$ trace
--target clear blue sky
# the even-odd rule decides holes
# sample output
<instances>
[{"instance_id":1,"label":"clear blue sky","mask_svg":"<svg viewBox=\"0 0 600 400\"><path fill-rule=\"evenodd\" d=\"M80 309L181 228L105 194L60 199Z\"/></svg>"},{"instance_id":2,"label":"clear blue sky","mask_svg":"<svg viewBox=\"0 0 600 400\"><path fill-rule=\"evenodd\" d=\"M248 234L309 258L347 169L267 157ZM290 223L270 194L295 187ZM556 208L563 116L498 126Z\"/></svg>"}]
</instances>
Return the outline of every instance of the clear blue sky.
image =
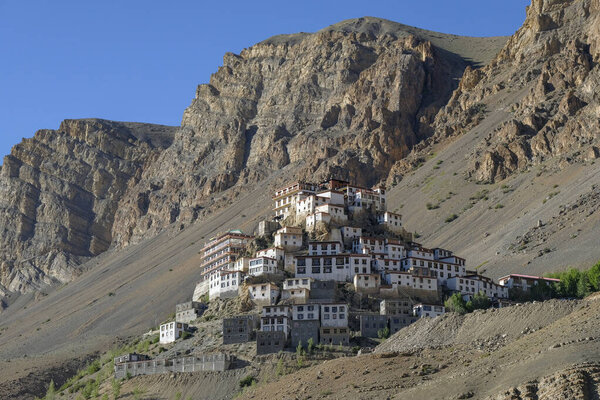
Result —
<instances>
[{"instance_id":1,"label":"clear blue sky","mask_svg":"<svg viewBox=\"0 0 600 400\"><path fill-rule=\"evenodd\" d=\"M31 137L37 129L58 127L62 119L89 117L179 125L183 111L193 98L197 84L206 82L222 61L222 56L226 51L237 52L277 33L312 32L345 19L366 16L375 16L435 31L474 36L511 35L522 23L529 0L431 0L427 1L399 0L356 0L334 1L320 0L284 1L202 1L106 0L98 1L76 0L0 0L0 159L23 137Z\"/></svg>"}]
</instances>

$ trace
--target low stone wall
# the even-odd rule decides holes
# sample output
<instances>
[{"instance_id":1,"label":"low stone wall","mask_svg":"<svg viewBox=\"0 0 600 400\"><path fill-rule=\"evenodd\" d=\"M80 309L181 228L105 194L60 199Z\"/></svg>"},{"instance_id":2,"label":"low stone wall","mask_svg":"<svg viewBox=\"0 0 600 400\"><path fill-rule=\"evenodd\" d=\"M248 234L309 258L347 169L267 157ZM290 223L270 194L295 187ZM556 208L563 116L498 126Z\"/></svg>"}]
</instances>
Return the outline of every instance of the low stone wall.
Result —
<instances>
[{"instance_id":1,"label":"low stone wall","mask_svg":"<svg viewBox=\"0 0 600 400\"><path fill-rule=\"evenodd\" d=\"M197 357L185 357L168 360L163 359L159 360L148 360L142 361L121 363L114 366L114 375L117 380L128 376L147 375L159 374L175 372L189 372L212 371L224 371L230 368L235 357L225 354L214 354L212 355L205 355Z\"/></svg>"}]
</instances>

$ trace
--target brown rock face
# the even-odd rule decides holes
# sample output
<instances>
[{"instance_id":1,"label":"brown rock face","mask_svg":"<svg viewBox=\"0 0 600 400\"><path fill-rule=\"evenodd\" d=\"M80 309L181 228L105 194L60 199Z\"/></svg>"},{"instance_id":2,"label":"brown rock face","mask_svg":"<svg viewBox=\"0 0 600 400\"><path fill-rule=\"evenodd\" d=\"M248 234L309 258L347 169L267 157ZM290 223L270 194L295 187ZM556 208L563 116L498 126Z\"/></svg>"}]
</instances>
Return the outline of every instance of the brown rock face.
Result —
<instances>
[{"instance_id":1,"label":"brown rock face","mask_svg":"<svg viewBox=\"0 0 600 400\"><path fill-rule=\"evenodd\" d=\"M4 227L0 240L0 285L9 291L27 292L44 284L69 281L75 273L74 267L89 257L97 255L108 249L112 241L111 229L118 203L126 191L129 182L138 178L146 162L171 143L174 128L145 124L120 123L98 120L65 120L58 130L41 130L31 139L27 139L15 147L5 159L0 171L0 226Z\"/></svg>"},{"instance_id":2,"label":"brown rock face","mask_svg":"<svg viewBox=\"0 0 600 400\"><path fill-rule=\"evenodd\" d=\"M392 165L404 157L417 142L432 132L430 126L434 116L453 90L453 78L461 75L467 63L459 57L434 47L429 42L403 32L393 32L367 20L358 20L349 32L346 28L327 29L318 33L273 38L243 51L239 55L225 54L223 66L210 78L210 83L198 86L195 98L183 115L182 126L173 143L143 175L139 184L129 192L116 216L113 235L119 245L129 244L176 221L184 224L195 220L209 204L213 195L233 187L239 189L262 181L281 169L300 178L321 179L334 175L368 185L386 177Z\"/></svg>"},{"instance_id":3,"label":"brown rock face","mask_svg":"<svg viewBox=\"0 0 600 400\"><path fill-rule=\"evenodd\" d=\"M479 123L485 114L485 104L497 93L508 87L512 92L523 91L524 95L506 111L513 114L514 119L499 127L487 137L485 144L478 149L469 172L474 179L481 182L494 182L530 165L552 159L562 158L568 162L585 159L586 155L593 154L592 146L598 144L600 127L600 100L597 89L600 79L598 43L600 39L598 1L571 1L535 0L528 9L525 23L509 41L493 62L476 73L470 70L466 71L458 88L445 108L436 118L436 137L443 137L461 134ZM473 118L474 114L482 116Z\"/></svg>"}]
</instances>

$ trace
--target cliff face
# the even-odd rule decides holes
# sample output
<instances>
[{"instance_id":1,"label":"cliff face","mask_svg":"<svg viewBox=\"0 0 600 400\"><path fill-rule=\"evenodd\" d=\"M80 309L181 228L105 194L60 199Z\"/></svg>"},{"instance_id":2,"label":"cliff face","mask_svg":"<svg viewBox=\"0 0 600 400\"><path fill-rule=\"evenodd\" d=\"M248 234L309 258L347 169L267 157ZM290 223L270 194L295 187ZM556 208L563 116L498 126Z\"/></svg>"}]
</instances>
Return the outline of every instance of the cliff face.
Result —
<instances>
[{"instance_id":1,"label":"cliff face","mask_svg":"<svg viewBox=\"0 0 600 400\"><path fill-rule=\"evenodd\" d=\"M145 164L171 143L174 129L157 125L120 123L98 120L65 120L58 130L39 130L32 139L27 139L13 148L11 154L6 157L0 170L0 224L2 231L0 238L0 293L5 290L24 292L38 288L40 284L70 281L76 272L75 267L83 261L108 249L112 241L111 231L115 212L129 182L138 179Z\"/></svg>"},{"instance_id":2,"label":"cliff face","mask_svg":"<svg viewBox=\"0 0 600 400\"><path fill-rule=\"evenodd\" d=\"M225 54L223 66L210 78L210 83L199 86L191 105L184 112L181 130L177 133L173 145L143 174L140 182L127 196L117 213L113 234L120 246L132 243L176 221L183 224L193 221L212 205L212 195L228 189L241 190L249 185L264 181L272 174L283 169L301 179L320 180L332 174L370 185L385 177L393 164L408 153L414 144L431 134L431 122L454 88L453 78L459 77L467 64L463 59L413 35L385 30L371 20L356 21L352 29L329 29L318 33L277 37L258 44L237 54ZM139 207L139 198L144 199L144 208ZM269 190L271 182L267 181L264 188Z\"/></svg>"},{"instance_id":3,"label":"cliff face","mask_svg":"<svg viewBox=\"0 0 600 400\"><path fill-rule=\"evenodd\" d=\"M495 182L529 166L547 161L550 169L578 161L588 161L599 157L600 99L597 88L600 83L600 37L599 2L595 0L566 1L554 0L534 0L528 9L526 21L493 61L487 66L479 70L468 69L445 109L436 118L436 136L440 138L462 134L485 118L487 104L499 93L508 90L521 93L513 104L508 105L505 110L512 117L489 134L474 155L468 174L478 182Z\"/></svg>"}]
</instances>

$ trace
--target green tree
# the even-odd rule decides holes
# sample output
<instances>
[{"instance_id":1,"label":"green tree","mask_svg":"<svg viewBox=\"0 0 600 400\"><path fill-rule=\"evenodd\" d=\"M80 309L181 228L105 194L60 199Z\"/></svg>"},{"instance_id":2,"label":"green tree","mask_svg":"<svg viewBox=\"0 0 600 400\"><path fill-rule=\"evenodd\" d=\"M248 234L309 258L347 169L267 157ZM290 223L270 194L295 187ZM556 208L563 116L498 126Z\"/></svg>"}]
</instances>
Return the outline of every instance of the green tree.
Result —
<instances>
[{"instance_id":1,"label":"green tree","mask_svg":"<svg viewBox=\"0 0 600 400\"><path fill-rule=\"evenodd\" d=\"M468 311L471 311L479 309L486 309L491 307L491 301L487 295L483 291L479 291L479 292L475 294L469 302L467 302L466 307Z\"/></svg>"},{"instance_id":2,"label":"green tree","mask_svg":"<svg viewBox=\"0 0 600 400\"><path fill-rule=\"evenodd\" d=\"M587 271L585 272L580 273L578 282L577 283L577 297L582 298L583 298L589 295L592 291L592 286L589 280L589 277Z\"/></svg>"},{"instance_id":3,"label":"green tree","mask_svg":"<svg viewBox=\"0 0 600 400\"><path fill-rule=\"evenodd\" d=\"M444 304L446 309L452 312L456 312L460 314L464 314L468 312L466 304L460 293L455 293L447 299Z\"/></svg>"},{"instance_id":4,"label":"green tree","mask_svg":"<svg viewBox=\"0 0 600 400\"><path fill-rule=\"evenodd\" d=\"M593 266L588 272L588 278L593 291L599 291L600 289L600 262L599 262Z\"/></svg>"}]
</instances>

